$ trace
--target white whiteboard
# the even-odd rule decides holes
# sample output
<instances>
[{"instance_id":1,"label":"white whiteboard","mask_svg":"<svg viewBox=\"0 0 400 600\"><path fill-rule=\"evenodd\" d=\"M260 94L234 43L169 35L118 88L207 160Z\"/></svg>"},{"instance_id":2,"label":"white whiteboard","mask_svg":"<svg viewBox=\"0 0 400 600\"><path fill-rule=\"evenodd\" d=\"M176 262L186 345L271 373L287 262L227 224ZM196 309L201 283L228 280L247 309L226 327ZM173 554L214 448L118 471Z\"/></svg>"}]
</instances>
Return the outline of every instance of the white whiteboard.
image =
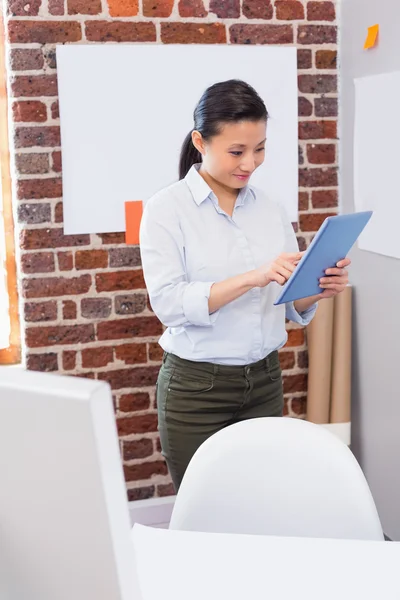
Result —
<instances>
[{"instance_id":1,"label":"white whiteboard","mask_svg":"<svg viewBox=\"0 0 400 600\"><path fill-rule=\"evenodd\" d=\"M204 90L213 83L233 78L243 79L253 86L265 101L270 116L265 164L254 174L251 183L262 188L276 201L283 203L292 221L297 221L298 193L298 125L296 48L254 46L176 45L120 45L66 45L57 47L57 57L63 165L64 230L66 234L98 233L125 231L124 202L135 200L145 201L157 191L177 180L180 148L186 135L193 128L193 111Z\"/></svg>"},{"instance_id":2,"label":"white whiteboard","mask_svg":"<svg viewBox=\"0 0 400 600\"><path fill-rule=\"evenodd\" d=\"M355 79L355 125L354 148L354 191L355 207L357 211L373 209L374 213L368 226L360 236L358 243L360 249L392 257L400 258L400 239L398 231L398 224L400 220L400 195L398 182L400 165L398 148L400 137L400 71L359 78Z\"/></svg>"}]
</instances>

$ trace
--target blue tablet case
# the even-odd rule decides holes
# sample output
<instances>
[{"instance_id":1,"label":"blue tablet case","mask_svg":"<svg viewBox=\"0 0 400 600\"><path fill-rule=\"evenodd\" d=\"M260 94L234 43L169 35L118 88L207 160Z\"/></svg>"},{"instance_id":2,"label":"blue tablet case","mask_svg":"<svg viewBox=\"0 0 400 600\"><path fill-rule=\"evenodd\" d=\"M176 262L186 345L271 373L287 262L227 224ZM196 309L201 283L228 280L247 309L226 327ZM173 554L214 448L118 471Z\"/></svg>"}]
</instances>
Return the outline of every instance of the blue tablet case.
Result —
<instances>
[{"instance_id":1,"label":"blue tablet case","mask_svg":"<svg viewBox=\"0 0 400 600\"><path fill-rule=\"evenodd\" d=\"M372 216L372 211L366 211L346 215L342 215L326 218L292 275L283 287L277 299L274 304L276 305L319 294L324 290L319 287L319 279L325 275L325 270L336 266L337 262L346 257L349 251Z\"/></svg>"}]
</instances>

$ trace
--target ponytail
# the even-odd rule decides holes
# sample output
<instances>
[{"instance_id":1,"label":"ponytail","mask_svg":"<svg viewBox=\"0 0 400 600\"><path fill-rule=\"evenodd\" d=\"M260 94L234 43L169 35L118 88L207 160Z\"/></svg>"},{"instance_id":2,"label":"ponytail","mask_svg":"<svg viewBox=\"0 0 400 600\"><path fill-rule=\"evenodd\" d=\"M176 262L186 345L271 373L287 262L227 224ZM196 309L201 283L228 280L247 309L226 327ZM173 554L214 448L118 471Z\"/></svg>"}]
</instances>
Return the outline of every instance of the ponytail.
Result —
<instances>
[{"instance_id":1,"label":"ponytail","mask_svg":"<svg viewBox=\"0 0 400 600\"><path fill-rule=\"evenodd\" d=\"M192 139L192 132L189 132L184 141L181 150L179 164L179 180L184 179L191 167L195 164L202 162L202 157L200 153L193 144Z\"/></svg>"}]
</instances>

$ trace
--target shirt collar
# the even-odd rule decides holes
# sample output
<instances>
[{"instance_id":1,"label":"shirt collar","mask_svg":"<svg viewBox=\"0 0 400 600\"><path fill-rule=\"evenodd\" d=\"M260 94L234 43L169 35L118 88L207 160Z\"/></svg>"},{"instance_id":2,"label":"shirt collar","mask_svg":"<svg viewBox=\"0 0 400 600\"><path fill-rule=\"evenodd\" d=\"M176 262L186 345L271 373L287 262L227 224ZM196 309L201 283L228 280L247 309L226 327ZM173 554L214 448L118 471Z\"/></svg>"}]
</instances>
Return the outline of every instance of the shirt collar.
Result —
<instances>
[{"instance_id":1,"label":"shirt collar","mask_svg":"<svg viewBox=\"0 0 400 600\"><path fill-rule=\"evenodd\" d=\"M213 194L212 190L203 178L198 171L202 163L199 163L192 166L184 179L187 184L197 205L199 205ZM255 191L249 186L245 186L239 193L236 204L236 206L240 206L244 204L245 200L249 193L255 198Z\"/></svg>"}]
</instances>

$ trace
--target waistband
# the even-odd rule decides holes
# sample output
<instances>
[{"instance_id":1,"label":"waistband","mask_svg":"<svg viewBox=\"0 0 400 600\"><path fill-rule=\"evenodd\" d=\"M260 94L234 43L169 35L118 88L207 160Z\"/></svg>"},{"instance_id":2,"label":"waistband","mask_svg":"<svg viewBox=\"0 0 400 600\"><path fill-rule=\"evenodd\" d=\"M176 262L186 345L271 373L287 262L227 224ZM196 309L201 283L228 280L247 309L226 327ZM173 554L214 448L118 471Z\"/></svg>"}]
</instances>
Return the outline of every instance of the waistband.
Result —
<instances>
[{"instance_id":1,"label":"waistband","mask_svg":"<svg viewBox=\"0 0 400 600\"><path fill-rule=\"evenodd\" d=\"M268 369L277 364L279 364L279 358L278 351L274 351L266 357L256 362L245 365L226 365L216 364L208 362L194 361L187 360L170 353L164 352L163 359L163 364L167 367L177 367L195 370L199 370L206 373L215 374L237 375L248 374L254 371L267 368Z\"/></svg>"}]
</instances>

